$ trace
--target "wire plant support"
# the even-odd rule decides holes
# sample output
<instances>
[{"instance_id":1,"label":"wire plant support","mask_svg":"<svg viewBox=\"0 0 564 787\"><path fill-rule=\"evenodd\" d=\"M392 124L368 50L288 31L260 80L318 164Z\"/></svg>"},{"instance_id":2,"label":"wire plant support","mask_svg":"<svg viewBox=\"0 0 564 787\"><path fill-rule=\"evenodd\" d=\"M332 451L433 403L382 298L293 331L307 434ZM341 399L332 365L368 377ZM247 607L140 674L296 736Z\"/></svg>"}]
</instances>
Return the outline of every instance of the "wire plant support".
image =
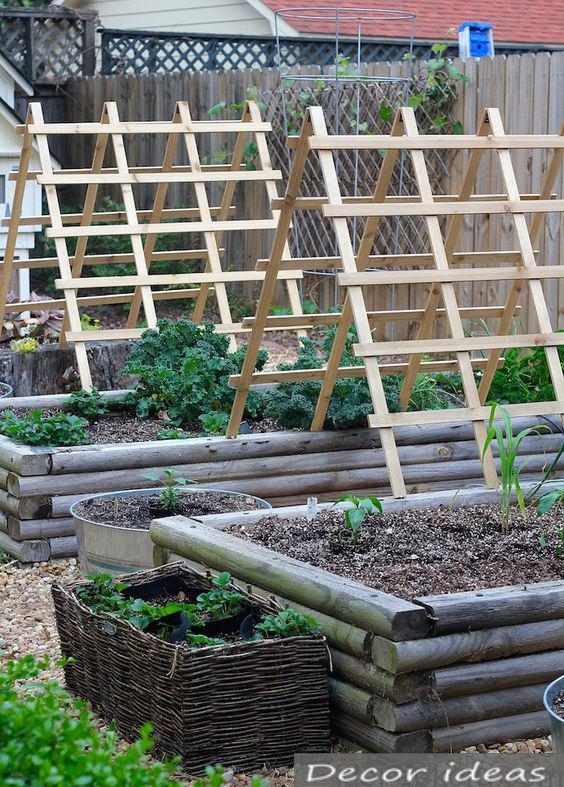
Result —
<instances>
[{"instance_id":1,"label":"wire plant support","mask_svg":"<svg viewBox=\"0 0 564 787\"><path fill-rule=\"evenodd\" d=\"M296 129L296 102L303 111L309 106L319 104L323 106L329 126L329 133L361 134L375 131L370 120L362 115L363 100L367 91L378 94L381 84L397 84L398 105L406 105L410 94L416 14L404 10L364 8L297 7L279 10L275 14L275 30L283 124L288 133L298 133L302 118ZM322 67L313 67L310 73L305 73L302 65L298 69L288 65L284 29L288 25L303 31L305 27L334 39L333 59ZM366 40L381 36L391 25L394 30L394 36L406 42L404 56L407 66L403 73L395 75L370 74L363 65L370 61L370 52ZM347 173L347 196L356 197L360 192L360 152L335 153L336 174ZM331 279L333 305L338 306L339 292L334 271L318 270L304 272ZM292 232L293 247L297 257L309 256L301 241L301 229L297 221ZM362 230L355 216L351 221L351 234L355 250ZM400 163L399 195L403 192L403 168ZM288 172L291 168L291 151L287 150ZM397 253L397 233L392 252ZM330 253L338 253L334 247Z\"/></svg>"}]
</instances>

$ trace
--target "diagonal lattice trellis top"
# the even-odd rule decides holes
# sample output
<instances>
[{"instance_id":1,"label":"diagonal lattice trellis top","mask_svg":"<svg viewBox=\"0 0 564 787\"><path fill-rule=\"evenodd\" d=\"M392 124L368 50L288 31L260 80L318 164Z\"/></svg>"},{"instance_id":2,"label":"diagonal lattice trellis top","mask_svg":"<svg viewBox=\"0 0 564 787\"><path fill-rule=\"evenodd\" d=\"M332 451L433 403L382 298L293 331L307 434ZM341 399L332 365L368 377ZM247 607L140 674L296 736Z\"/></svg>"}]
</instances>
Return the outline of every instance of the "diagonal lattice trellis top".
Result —
<instances>
[{"instance_id":1,"label":"diagonal lattice trellis top","mask_svg":"<svg viewBox=\"0 0 564 787\"><path fill-rule=\"evenodd\" d=\"M115 102L105 102L100 122L45 124L40 103L30 103L26 123L21 129L23 140L11 218L2 222L8 227L6 251L0 277L0 320L6 311L19 312L37 308L37 302L6 303L12 270L27 267L58 267L61 276L55 283L65 298L40 302L43 308L65 308L62 342L74 342L82 388L89 389L92 384L86 345L93 342L139 338L143 330L138 325L141 309L148 328L157 327L155 301L193 299L192 320L201 322L209 296L215 296L219 318L217 330L230 336L232 350L236 349L235 334L248 330L232 318L227 289L231 283L263 280L265 273L257 270L228 270L221 240L227 232L273 232L277 228L278 209L270 210L269 216L236 217L237 189L254 182L265 189L269 203L277 197L277 183L282 174L271 167L266 135L272 128L262 120L257 103L245 103L240 120L193 120L187 102L178 101L171 121L131 122L121 121ZM53 169L49 143L51 135L81 134L93 141L92 161L87 169ZM28 261L14 261L16 236L21 225L47 225L46 235L54 241L56 256ZM127 328L108 327L94 330L82 320L84 307L130 303ZM161 166L131 165L126 142L153 134L162 136L166 142ZM33 179L45 187L49 216L21 217L25 185ZM231 135L232 150L222 152L226 160L221 163L203 164L199 143L203 136L211 137L215 134ZM85 188L82 213L64 214L61 209L59 190L69 185ZM303 274L298 270L281 273L293 315L302 314L298 283ZM108 247L100 254L88 251L89 238L104 241L118 237L129 240L130 251L117 254ZM181 208L166 206L170 184L180 184L189 190L194 206ZM119 188L123 209L103 212L95 209L107 188ZM162 251L156 249L157 237L175 235L183 244L185 237L195 238L194 247ZM191 272L156 273L150 269L154 262L185 263L202 268ZM151 190L152 209L138 210L136 190L139 186ZM33 144L38 148L41 170L36 172L29 169ZM134 265L134 273L112 274L112 266ZM88 267L96 266L98 275L84 275ZM126 292L107 291L126 287ZM210 204L213 195L219 204Z\"/></svg>"},{"instance_id":2,"label":"diagonal lattice trellis top","mask_svg":"<svg viewBox=\"0 0 564 787\"><path fill-rule=\"evenodd\" d=\"M321 430L337 377L366 375L375 412L368 417L369 425L378 429L394 496L407 494L393 431L403 426L468 421L472 423L487 486L498 485L493 453L485 448L487 431L485 423L492 411L486 404L494 372L503 362L503 349L543 347L556 400L508 405L509 416L564 415L564 377L557 348L564 346L564 334L552 327L542 285L543 280L564 281L564 267L559 259L539 262L533 245L548 213L563 217L564 200L552 191L562 179L564 135L506 135L498 109L485 110L476 135L420 136L412 108L398 110L390 136L328 135L321 108L310 107L299 137L290 140L294 158L284 199L274 204L282 209L270 259L262 264L266 272L255 318L243 322L253 326L242 374L232 377L230 383L237 389L228 434L235 435L251 383L316 379L323 381L311 429ZM263 330L275 326L281 328L309 327L321 324L337 326L331 353L325 368L271 373L253 373ZM345 296L341 313L310 315L299 318L267 316L279 273L308 267L336 269ZM331 219L340 254L333 258L295 259L285 256L285 241L295 212L320 209ZM476 214L508 217L513 223L517 249L462 253L456 251L463 219ZM430 371L459 371L466 405L450 409L407 412L417 374ZM386 217L423 217L430 253L423 255L378 255L373 248L379 220ZM335 160L339 151L381 150L383 160L371 194L352 198L342 197ZM433 195L424 153L439 148L463 152L466 158L464 175L458 195ZM466 283L500 281L508 283L503 303L479 309L482 320L492 326L484 335L469 335L466 323L478 310L459 307L457 289ZM364 301L366 289L419 283L427 294L423 310L369 312ZM521 196L511 152L527 150L547 152L546 172L539 194ZM401 319L418 321L418 334L409 341L374 341L373 325ZM415 176L416 192L405 196L388 195L392 174L402 155L408 156ZM474 194L479 167L487 157L489 165L498 167L503 186L500 195ZM301 195L304 167L312 158L323 174L325 197ZM401 412L389 412L382 382L383 374L405 374L400 399ZM523 289L528 287L533 308L527 332L515 332L514 318ZM354 345L355 354L363 360L364 366L339 366L351 324L356 328L358 343ZM364 220L364 229L357 249L352 245L350 220ZM439 316L447 321L449 338L433 339L433 327ZM480 383L476 381L475 371L480 369Z\"/></svg>"}]
</instances>

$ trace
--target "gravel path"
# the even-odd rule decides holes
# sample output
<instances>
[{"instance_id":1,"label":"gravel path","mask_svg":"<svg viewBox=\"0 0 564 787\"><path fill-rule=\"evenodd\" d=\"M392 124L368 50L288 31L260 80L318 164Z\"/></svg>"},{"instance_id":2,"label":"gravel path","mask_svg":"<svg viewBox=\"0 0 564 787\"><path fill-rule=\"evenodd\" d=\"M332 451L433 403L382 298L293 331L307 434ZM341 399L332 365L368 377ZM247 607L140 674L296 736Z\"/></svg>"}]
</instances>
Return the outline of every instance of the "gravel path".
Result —
<instances>
[{"instance_id":1,"label":"gravel path","mask_svg":"<svg viewBox=\"0 0 564 787\"><path fill-rule=\"evenodd\" d=\"M30 565L21 565L15 562L0 566L0 648L1 658L10 659L31 653L38 657L49 655L52 661L50 667L44 674L47 679L55 678L63 681L63 671L54 662L61 657L51 601L50 586L55 581L69 581L79 577L76 559ZM547 753L551 751L550 738L536 738L525 741L516 741L499 746L486 747L479 743L465 750L469 752L516 753ZM293 787L292 770L281 769L269 774L273 787ZM251 780L246 774L236 774L232 776L234 787L243 787ZM190 784L185 780L179 780L180 784ZM100 721L99 728L104 729L104 723Z\"/></svg>"}]
</instances>

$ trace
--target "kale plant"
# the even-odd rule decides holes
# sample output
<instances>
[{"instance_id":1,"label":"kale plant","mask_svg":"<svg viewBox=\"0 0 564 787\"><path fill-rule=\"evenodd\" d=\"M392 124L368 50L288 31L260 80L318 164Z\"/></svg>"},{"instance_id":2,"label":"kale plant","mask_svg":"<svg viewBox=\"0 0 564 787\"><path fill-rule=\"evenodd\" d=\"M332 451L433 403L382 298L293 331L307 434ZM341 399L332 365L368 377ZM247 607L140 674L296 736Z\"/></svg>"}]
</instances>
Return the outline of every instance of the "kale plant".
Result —
<instances>
[{"instance_id":1,"label":"kale plant","mask_svg":"<svg viewBox=\"0 0 564 787\"><path fill-rule=\"evenodd\" d=\"M213 323L208 322L199 324L186 320L163 319L158 322L158 330L146 330L133 349L123 372L139 376L137 387L127 396L139 418L145 418L164 410L173 426L197 421L200 416L213 412L226 413L230 411L235 391L228 386L229 375L240 373L246 348L241 348L233 354L228 351L229 339L225 336L216 332ZM252 392L247 402L246 414L252 417L257 415L261 396ZM266 353L261 351L257 365L259 370L266 362Z\"/></svg>"},{"instance_id":2,"label":"kale plant","mask_svg":"<svg viewBox=\"0 0 564 787\"><path fill-rule=\"evenodd\" d=\"M276 419L283 427L309 429L315 410L321 386L321 381L307 380L306 381L282 383L269 393L263 395L263 415ZM324 424L325 429L344 429L365 426L368 415L375 412L366 378L362 377L337 378L333 390ZM415 386L411 395L409 409L442 409L451 406L454 395L428 374L417 375ZM281 365L278 369L285 370L322 368L327 362L334 339L336 327L330 327L318 343L308 338L302 340L297 359L293 364ZM383 384L389 410L395 413L399 408L399 397L404 377L399 375L383 375ZM353 345L357 340L355 328L350 328L341 361L341 366L361 366L363 362L353 354Z\"/></svg>"}]
</instances>

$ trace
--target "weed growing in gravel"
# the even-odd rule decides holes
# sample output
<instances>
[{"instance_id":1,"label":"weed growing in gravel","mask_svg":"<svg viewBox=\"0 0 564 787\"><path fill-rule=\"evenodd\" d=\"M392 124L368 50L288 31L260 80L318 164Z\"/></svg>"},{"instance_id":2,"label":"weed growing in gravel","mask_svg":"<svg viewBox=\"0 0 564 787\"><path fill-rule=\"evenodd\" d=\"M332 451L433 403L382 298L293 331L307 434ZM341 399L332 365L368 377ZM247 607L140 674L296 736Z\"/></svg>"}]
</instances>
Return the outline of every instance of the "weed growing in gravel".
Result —
<instances>
[{"instance_id":1,"label":"weed growing in gravel","mask_svg":"<svg viewBox=\"0 0 564 787\"><path fill-rule=\"evenodd\" d=\"M366 497L360 498L353 495L344 495L337 500L335 504L342 502L350 502L353 507L344 511L344 524L345 532L348 533L350 543L354 545L358 540L361 534L361 529L365 519L370 514L377 513L382 513L382 505L380 500L376 497ZM343 530L340 528L337 532L336 536L338 543L342 543Z\"/></svg>"},{"instance_id":2,"label":"weed growing in gravel","mask_svg":"<svg viewBox=\"0 0 564 787\"><path fill-rule=\"evenodd\" d=\"M494 403L491 408L487 431L487 435L482 453L482 459L494 439L498 449L501 468L501 534L508 534L511 523L511 497L514 490L521 513L525 513L525 502L519 479L520 474L530 461L531 457L518 463L518 451L521 443L529 434L538 434L539 430L547 427L529 427L514 435L510 416L507 410L502 406ZM498 408L501 414L503 426L493 424Z\"/></svg>"},{"instance_id":3,"label":"weed growing in gravel","mask_svg":"<svg viewBox=\"0 0 564 787\"><path fill-rule=\"evenodd\" d=\"M4 411L0 417L0 432L20 443L31 445L62 446L80 445L89 443L89 439L86 429L88 422L83 418L63 412L53 416L45 416L41 410L36 409L21 417L9 411Z\"/></svg>"}]
</instances>

